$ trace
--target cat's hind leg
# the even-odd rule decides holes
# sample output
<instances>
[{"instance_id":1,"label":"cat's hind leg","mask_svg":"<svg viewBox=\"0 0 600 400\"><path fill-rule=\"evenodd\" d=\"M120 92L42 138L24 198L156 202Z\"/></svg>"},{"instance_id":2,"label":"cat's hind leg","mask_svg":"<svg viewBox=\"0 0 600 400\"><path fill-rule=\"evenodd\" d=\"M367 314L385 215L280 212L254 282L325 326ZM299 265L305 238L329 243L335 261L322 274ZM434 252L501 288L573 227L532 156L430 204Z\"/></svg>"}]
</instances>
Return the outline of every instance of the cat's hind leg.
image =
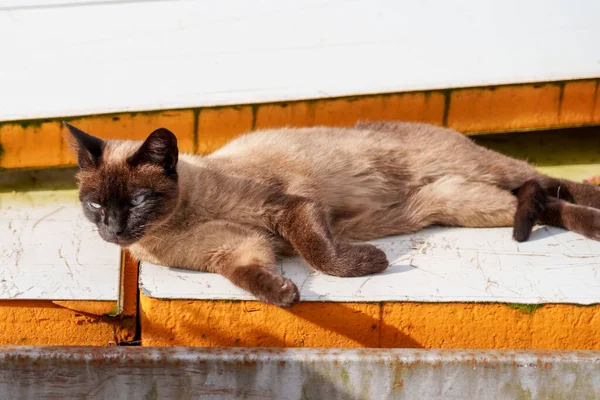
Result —
<instances>
[{"instance_id":1,"label":"cat's hind leg","mask_svg":"<svg viewBox=\"0 0 600 400\"><path fill-rule=\"evenodd\" d=\"M327 214L318 203L299 196L283 195L271 201L268 215L269 225L280 235L292 245L296 252L304 258L313 268L329 275L345 277L354 276L362 276L384 271L389 265L386 255L383 251L370 244L352 244L334 237L331 232Z\"/></svg>"},{"instance_id":2,"label":"cat's hind leg","mask_svg":"<svg viewBox=\"0 0 600 400\"><path fill-rule=\"evenodd\" d=\"M447 176L429 184L422 186L404 201L390 206L384 209L371 210L350 219L340 221L335 228L336 233L344 238L356 240L369 240L385 236L415 232L430 225L436 225L471 227L504 227L512 225L517 203L516 197L509 192L490 184L470 182L459 176Z\"/></svg>"},{"instance_id":3,"label":"cat's hind leg","mask_svg":"<svg viewBox=\"0 0 600 400\"><path fill-rule=\"evenodd\" d=\"M516 241L521 242L528 240L535 225L546 210L548 199L548 194L538 180L533 179L526 182L517 190L516 194L518 201L517 209L515 214L513 226L513 237Z\"/></svg>"},{"instance_id":4,"label":"cat's hind leg","mask_svg":"<svg viewBox=\"0 0 600 400\"><path fill-rule=\"evenodd\" d=\"M421 188L417 194L411 199L410 208L421 211L425 221L428 225L433 224L452 226L473 227L504 227L512 225L518 201L512 193L490 184L477 182L470 182L459 176L449 176L438 180Z\"/></svg>"},{"instance_id":5,"label":"cat's hind leg","mask_svg":"<svg viewBox=\"0 0 600 400\"><path fill-rule=\"evenodd\" d=\"M543 184L544 188L548 193L548 195L556 198L580 205L600 209L600 187L586 183L580 183L563 179L545 178Z\"/></svg>"},{"instance_id":6,"label":"cat's hind leg","mask_svg":"<svg viewBox=\"0 0 600 400\"><path fill-rule=\"evenodd\" d=\"M588 238L595 240L600 240L600 210L591 207L575 204L562 200L551 197L549 197L544 211L540 217L540 222L544 224L561 227L580 234Z\"/></svg>"},{"instance_id":7,"label":"cat's hind leg","mask_svg":"<svg viewBox=\"0 0 600 400\"><path fill-rule=\"evenodd\" d=\"M564 228L583 235L594 240L600 240L600 210L589 206L576 204L551 196L538 180L531 180L524 183L517 192L518 206L514 222L513 237L520 242L527 240L531 233L533 227L538 221L544 224ZM594 199L588 197L589 201Z\"/></svg>"}]
</instances>

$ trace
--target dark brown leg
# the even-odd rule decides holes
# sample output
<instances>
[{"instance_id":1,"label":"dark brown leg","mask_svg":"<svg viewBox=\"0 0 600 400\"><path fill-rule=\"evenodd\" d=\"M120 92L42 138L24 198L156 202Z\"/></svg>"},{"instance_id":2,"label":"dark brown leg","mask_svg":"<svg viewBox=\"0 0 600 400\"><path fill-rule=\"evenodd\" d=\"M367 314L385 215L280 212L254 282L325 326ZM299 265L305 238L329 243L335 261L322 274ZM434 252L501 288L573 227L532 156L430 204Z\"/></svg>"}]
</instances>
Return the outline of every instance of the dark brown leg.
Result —
<instances>
[{"instance_id":1,"label":"dark brown leg","mask_svg":"<svg viewBox=\"0 0 600 400\"><path fill-rule=\"evenodd\" d=\"M600 187L585 183L580 183L562 179L557 179L547 178L549 179L542 184L550 196L576 204L600 209Z\"/></svg>"},{"instance_id":2,"label":"dark brown leg","mask_svg":"<svg viewBox=\"0 0 600 400\"><path fill-rule=\"evenodd\" d=\"M271 216L274 229L282 236L289 241L299 254L314 268L327 274L337 276L362 276L384 271L389 265L385 253L374 246L367 244L353 245L336 241L333 239L325 212L316 203L300 197L287 196L272 204L273 208Z\"/></svg>"},{"instance_id":3,"label":"dark brown leg","mask_svg":"<svg viewBox=\"0 0 600 400\"><path fill-rule=\"evenodd\" d=\"M544 212L540 218L541 223L554 226L561 227L580 234L588 238L596 240L600 240L600 210L593 208L570 203L563 200L558 200L553 198L549 198Z\"/></svg>"},{"instance_id":4,"label":"dark brown leg","mask_svg":"<svg viewBox=\"0 0 600 400\"><path fill-rule=\"evenodd\" d=\"M598 222L600 222L600 189L592 185L550 178L539 180L535 179L525 182L517 191L518 204L514 219L513 230L513 238L520 242L527 241L536 222L564 228L581 234L589 238L597 239Z\"/></svg>"},{"instance_id":5,"label":"dark brown leg","mask_svg":"<svg viewBox=\"0 0 600 400\"><path fill-rule=\"evenodd\" d=\"M537 180L531 180L524 183L519 189L517 193L518 203L514 218L513 229L513 238L519 242L523 242L529 239L534 226L545 211L548 199L548 196L546 191Z\"/></svg>"}]
</instances>

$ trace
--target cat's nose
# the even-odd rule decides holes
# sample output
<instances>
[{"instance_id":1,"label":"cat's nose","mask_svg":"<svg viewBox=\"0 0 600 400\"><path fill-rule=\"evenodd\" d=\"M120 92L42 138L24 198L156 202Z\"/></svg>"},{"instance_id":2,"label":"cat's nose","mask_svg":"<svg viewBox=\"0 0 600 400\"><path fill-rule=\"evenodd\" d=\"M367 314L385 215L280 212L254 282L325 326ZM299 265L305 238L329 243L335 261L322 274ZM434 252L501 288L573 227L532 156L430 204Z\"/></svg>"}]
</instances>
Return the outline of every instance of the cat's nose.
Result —
<instances>
[{"instance_id":1,"label":"cat's nose","mask_svg":"<svg viewBox=\"0 0 600 400\"><path fill-rule=\"evenodd\" d=\"M117 237L121 236L124 232L124 230L125 230L123 226L115 225L108 225L107 227L107 231L111 234Z\"/></svg>"},{"instance_id":2,"label":"cat's nose","mask_svg":"<svg viewBox=\"0 0 600 400\"><path fill-rule=\"evenodd\" d=\"M116 237L117 237L121 236L124 232L125 228L125 224L119 223L116 219L112 218L108 218L108 220L106 226L108 233Z\"/></svg>"}]
</instances>

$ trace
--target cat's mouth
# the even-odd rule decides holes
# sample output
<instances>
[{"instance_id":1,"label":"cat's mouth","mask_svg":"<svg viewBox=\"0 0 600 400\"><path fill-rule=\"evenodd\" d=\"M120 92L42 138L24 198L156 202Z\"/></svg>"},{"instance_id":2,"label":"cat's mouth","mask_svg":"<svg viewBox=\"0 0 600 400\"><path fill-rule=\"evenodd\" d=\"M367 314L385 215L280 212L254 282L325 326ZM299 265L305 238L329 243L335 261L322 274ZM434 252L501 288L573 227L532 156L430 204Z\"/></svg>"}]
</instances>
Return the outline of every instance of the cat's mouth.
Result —
<instances>
[{"instance_id":1,"label":"cat's mouth","mask_svg":"<svg viewBox=\"0 0 600 400\"><path fill-rule=\"evenodd\" d=\"M133 244L139 240L138 238L132 237L118 237L111 235L101 235L102 239L107 242L110 243L118 245L121 247L127 247Z\"/></svg>"},{"instance_id":2,"label":"cat's mouth","mask_svg":"<svg viewBox=\"0 0 600 400\"><path fill-rule=\"evenodd\" d=\"M122 247L127 247L137 242L137 239L115 239L114 243Z\"/></svg>"}]
</instances>

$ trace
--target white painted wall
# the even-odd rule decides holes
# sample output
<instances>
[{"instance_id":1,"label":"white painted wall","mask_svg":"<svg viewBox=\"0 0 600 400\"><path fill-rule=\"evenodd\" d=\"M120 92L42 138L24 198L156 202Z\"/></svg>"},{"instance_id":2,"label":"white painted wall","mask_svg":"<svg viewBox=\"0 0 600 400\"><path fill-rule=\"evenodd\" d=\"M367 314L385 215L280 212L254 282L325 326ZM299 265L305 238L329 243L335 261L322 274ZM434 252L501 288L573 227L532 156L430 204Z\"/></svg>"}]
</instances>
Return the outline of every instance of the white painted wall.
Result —
<instances>
[{"instance_id":1,"label":"white painted wall","mask_svg":"<svg viewBox=\"0 0 600 400\"><path fill-rule=\"evenodd\" d=\"M362 0L245 1L241 0L185 1L95 1L43 0L27 1L3 0L0 7L0 120L50 117L112 112L248 103L374 93L599 77L600 70L600 0L505 0L499 1L463 0L382 1Z\"/></svg>"}]
</instances>

